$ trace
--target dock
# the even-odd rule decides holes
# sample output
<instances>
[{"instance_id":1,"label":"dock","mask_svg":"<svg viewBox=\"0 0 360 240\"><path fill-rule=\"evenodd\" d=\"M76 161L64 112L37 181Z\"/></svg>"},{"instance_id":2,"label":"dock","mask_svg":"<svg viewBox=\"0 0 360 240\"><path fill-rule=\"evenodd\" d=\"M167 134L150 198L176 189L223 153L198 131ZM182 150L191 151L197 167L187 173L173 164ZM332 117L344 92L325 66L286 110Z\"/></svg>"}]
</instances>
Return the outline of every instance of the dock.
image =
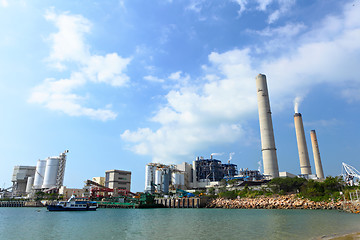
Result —
<instances>
[{"instance_id":1,"label":"dock","mask_svg":"<svg viewBox=\"0 0 360 240\"><path fill-rule=\"evenodd\" d=\"M197 198L155 198L155 202L158 204L162 204L164 207L169 208L200 208L205 207L206 203L206 201L205 199Z\"/></svg>"}]
</instances>

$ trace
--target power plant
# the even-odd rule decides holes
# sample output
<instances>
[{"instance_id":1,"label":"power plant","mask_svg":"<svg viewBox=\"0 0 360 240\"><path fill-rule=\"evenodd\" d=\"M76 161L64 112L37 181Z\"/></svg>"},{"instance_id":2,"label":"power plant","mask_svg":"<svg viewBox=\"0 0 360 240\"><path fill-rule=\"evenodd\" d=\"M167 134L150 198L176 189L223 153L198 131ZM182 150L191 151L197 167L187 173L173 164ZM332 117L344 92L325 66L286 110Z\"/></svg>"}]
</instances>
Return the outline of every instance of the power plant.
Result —
<instances>
[{"instance_id":1,"label":"power plant","mask_svg":"<svg viewBox=\"0 0 360 240\"><path fill-rule=\"evenodd\" d=\"M260 73L256 78L257 95L258 105L259 118L261 138L262 153L263 159L264 175L271 177L269 178L274 178L279 177L279 171L276 151L272 120L271 113L269 97L267 85L266 76Z\"/></svg>"},{"instance_id":2,"label":"power plant","mask_svg":"<svg viewBox=\"0 0 360 240\"><path fill-rule=\"evenodd\" d=\"M191 164L185 162L177 165L166 165L158 163L150 163L146 165L145 172L145 192L149 192L154 193L154 192L167 194L169 190L184 189L202 189L208 186L218 185L221 180L225 178L233 178L237 173L237 165L233 164L229 162L224 164L219 160L214 159L212 154L209 160L202 157L197 157L195 161Z\"/></svg>"},{"instance_id":3,"label":"power plant","mask_svg":"<svg viewBox=\"0 0 360 240\"><path fill-rule=\"evenodd\" d=\"M311 130L310 134L311 138L313 153L315 166L316 172L316 174L319 179L324 179L324 176L322 164L321 160L320 155L317 138L315 130Z\"/></svg>"},{"instance_id":4,"label":"power plant","mask_svg":"<svg viewBox=\"0 0 360 240\"><path fill-rule=\"evenodd\" d=\"M186 162L179 164L167 165L160 163L150 163L146 165L145 172L145 187L144 192L149 193L167 194L175 189L177 193L182 191L189 190L195 191L221 186L224 180L239 180L239 187L242 180L244 184L258 185L266 182L273 178L282 177L296 177L297 175L286 172L279 172L277 156L268 89L266 76L263 74L257 74L256 79L257 96L263 167L263 175L260 170L249 170L246 168L242 168L238 171L237 165L230 163L233 153L231 153L228 163L222 163L220 160L214 159L213 155L222 155L217 153L211 154L209 160L202 157L197 157L191 164ZM49 157L44 160L38 160L36 166L15 166L12 180L13 186L3 190L3 195L9 192L6 190L12 189L13 196L21 196L30 195L36 192L60 193L59 189L64 188L63 184L66 162L66 156L68 149L58 156L53 157ZM324 175L322 166L317 138L315 130L311 130L311 139L316 171L316 176L312 174L303 123L302 116L297 109L297 103L295 99L295 108L294 121L301 172L300 177L315 179L324 179ZM119 170L107 170L103 180L95 183L97 188L96 191L113 192L113 196L120 191L129 192L131 183L131 172Z\"/></svg>"}]
</instances>

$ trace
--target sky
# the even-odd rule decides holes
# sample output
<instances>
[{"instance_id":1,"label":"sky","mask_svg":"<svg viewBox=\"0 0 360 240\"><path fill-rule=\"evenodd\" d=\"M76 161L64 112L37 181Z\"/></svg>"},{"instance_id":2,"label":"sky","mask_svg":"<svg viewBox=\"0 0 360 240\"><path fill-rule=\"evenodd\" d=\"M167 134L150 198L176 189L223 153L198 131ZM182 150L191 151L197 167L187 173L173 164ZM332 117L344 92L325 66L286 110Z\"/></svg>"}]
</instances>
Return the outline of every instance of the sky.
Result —
<instances>
[{"instance_id":1,"label":"sky","mask_svg":"<svg viewBox=\"0 0 360 240\"><path fill-rule=\"evenodd\" d=\"M358 119L360 114L360 0L322 0L310 1L288 0L137 0L98 1L88 0L69 1L53 0L46 1L0 0L0 188L11 186L11 176L15 165L36 166L37 160L57 155L68 149L64 183L69 188L82 188L85 180L105 175L105 170L118 169L132 171L131 191L144 191L145 165L151 162L170 164L193 161L198 155L207 158L213 153L216 159L237 164L238 168L261 169L262 161L255 79L259 73L265 74L267 78L279 166L279 170L299 174L300 169L294 125L294 102L298 102L299 111L303 118L312 171L315 172L309 130L316 129L325 176L341 175L342 161L360 170L358 152L360 148Z\"/></svg>"}]
</instances>

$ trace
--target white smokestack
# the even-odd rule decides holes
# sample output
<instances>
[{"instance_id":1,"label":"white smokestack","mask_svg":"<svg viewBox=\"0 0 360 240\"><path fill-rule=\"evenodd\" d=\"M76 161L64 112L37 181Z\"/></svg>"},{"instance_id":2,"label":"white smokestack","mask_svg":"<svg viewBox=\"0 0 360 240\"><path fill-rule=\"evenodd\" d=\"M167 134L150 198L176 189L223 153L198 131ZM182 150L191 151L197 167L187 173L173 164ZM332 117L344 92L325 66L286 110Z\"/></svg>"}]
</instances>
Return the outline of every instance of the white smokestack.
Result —
<instances>
[{"instance_id":1,"label":"white smokestack","mask_svg":"<svg viewBox=\"0 0 360 240\"><path fill-rule=\"evenodd\" d=\"M256 78L256 82L258 105L259 119L261 139L261 145L263 160L264 175L267 175L273 178L279 177L279 173L275 143L273 128L271 113L269 96L268 95L268 90L267 85L266 76L260 73Z\"/></svg>"},{"instance_id":2,"label":"white smokestack","mask_svg":"<svg viewBox=\"0 0 360 240\"><path fill-rule=\"evenodd\" d=\"M294 99L294 111L295 113L299 113L299 106L300 104L303 99L302 97L298 96Z\"/></svg>"}]
</instances>

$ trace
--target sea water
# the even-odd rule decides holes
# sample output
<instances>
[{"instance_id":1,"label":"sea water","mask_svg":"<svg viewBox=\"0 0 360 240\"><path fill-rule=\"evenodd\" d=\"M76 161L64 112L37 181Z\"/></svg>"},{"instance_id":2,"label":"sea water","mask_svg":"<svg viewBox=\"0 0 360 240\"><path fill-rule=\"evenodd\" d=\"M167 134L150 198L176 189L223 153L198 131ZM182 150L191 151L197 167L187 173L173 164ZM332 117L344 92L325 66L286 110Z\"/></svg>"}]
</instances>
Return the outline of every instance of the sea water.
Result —
<instances>
[{"instance_id":1,"label":"sea water","mask_svg":"<svg viewBox=\"0 0 360 240\"><path fill-rule=\"evenodd\" d=\"M319 238L325 235L339 234L350 232L360 231L360 215L333 210L286 210L244 209L100 209L96 211L82 212L50 212L43 208L26 208L0 208L0 239L98 239L197 239L312 239Z\"/></svg>"}]
</instances>

